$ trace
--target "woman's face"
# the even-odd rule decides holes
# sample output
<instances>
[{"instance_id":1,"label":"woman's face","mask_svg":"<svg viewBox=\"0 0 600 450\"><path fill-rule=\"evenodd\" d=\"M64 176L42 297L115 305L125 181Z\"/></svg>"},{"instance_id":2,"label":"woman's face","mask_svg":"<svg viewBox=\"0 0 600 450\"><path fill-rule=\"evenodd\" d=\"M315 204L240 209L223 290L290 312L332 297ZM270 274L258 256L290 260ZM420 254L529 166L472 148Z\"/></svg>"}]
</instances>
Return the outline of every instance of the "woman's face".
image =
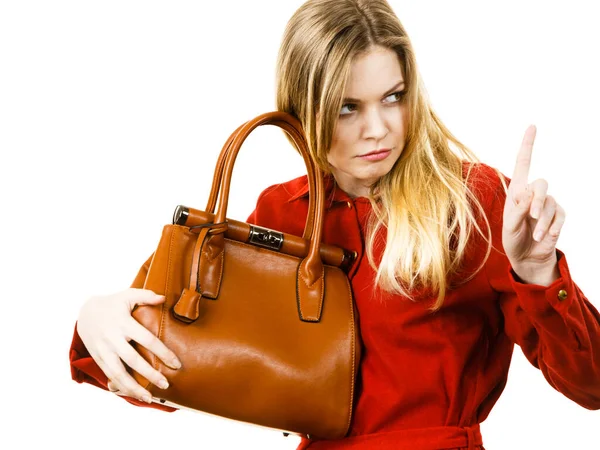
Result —
<instances>
[{"instance_id":1,"label":"woman's face","mask_svg":"<svg viewBox=\"0 0 600 450\"><path fill-rule=\"evenodd\" d=\"M332 173L340 187L352 197L367 196L370 185L391 170L403 150L406 134L406 106L403 99L404 84L400 62L396 53L389 49L377 46L368 53L357 57L352 64L341 111L335 127L332 143L327 157ZM364 156L374 151L384 149L389 150L378 155Z\"/></svg>"}]
</instances>

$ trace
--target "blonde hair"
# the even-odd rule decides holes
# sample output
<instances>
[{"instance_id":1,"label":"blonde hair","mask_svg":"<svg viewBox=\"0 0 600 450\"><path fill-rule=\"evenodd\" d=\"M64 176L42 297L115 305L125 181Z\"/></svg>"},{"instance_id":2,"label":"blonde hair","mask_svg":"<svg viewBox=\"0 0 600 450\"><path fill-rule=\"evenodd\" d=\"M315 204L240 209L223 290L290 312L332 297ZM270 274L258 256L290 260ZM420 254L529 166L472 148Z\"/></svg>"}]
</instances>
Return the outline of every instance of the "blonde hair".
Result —
<instances>
[{"instance_id":1,"label":"blonde hair","mask_svg":"<svg viewBox=\"0 0 600 450\"><path fill-rule=\"evenodd\" d=\"M476 155L454 137L434 112L419 75L412 45L404 28L386 0L307 0L291 17L284 32L276 66L276 108L296 116L303 125L311 155L325 173L330 172L327 155L341 107L352 60L368 51L375 45L391 49L399 56L406 86L405 101L408 115L405 147L392 169L371 187L369 197L374 213L369 220L365 238L368 261L376 272L375 285L388 292L400 294L414 301L411 291L428 288L437 293L437 300L429 311L436 311L442 306L451 275L457 274L474 226L489 244L484 260L472 276L461 281L467 282L483 267L491 251L491 228L480 203L466 186L473 164L469 164L465 179L463 172L463 161L480 162ZM382 227L387 227L386 246L378 266L374 260L373 249L376 233ZM469 204L469 198L485 218L488 232L485 237ZM464 159L452 151L452 143L462 154ZM496 171L506 189L501 172Z\"/></svg>"}]
</instances>

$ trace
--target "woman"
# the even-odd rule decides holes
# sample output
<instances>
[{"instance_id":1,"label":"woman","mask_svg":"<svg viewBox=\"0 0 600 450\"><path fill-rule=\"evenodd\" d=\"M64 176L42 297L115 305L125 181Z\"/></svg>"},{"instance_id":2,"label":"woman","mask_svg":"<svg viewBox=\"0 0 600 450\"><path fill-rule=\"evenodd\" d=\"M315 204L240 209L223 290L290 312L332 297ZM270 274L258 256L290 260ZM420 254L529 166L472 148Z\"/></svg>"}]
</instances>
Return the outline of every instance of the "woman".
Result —
<instances>
[{"instance_id":1,"label":"woman","mask_svg":"<svg viewBox=\"0 0 600 450\"><path fill-rule=\"evenodd\" d=\"M312 441L303 438L299 448L322 449L404 448L419 449L484 448L478 425L486 418L504 389L515 342L555 389L587 409L600 409L600 349L593 345L600 337L600 315L571 278L565 255L555 246L566 216L564 210L548 192L546 180L527 181L536 128L527 129L511 179L481 162L445 128L430 106L421 83L412 46L400 22L385 0L309 0L292 16L283 37L277 67L277 108L295 115L303 124L312 156L326 173L327 201L323 241L354 250L357 257L349 273L359 317L364 347L357 401L348 437L337 441ZM150 395L126 373L123 362L159 386L169 381L153 369L126 342L132 339L147 348L168 365L177 369L177 356L130 316L135 304L159 304L165 299L145 290L127 290L110 296L91 298L81 308L71 350L72 377L111 390L134 404L169 410L173 408L147 403ZM247 222L301 236L308 205L306 175L265 189ZM462 158L451 151L451 144L461 152Z\"/></svg>"}]
</instances>

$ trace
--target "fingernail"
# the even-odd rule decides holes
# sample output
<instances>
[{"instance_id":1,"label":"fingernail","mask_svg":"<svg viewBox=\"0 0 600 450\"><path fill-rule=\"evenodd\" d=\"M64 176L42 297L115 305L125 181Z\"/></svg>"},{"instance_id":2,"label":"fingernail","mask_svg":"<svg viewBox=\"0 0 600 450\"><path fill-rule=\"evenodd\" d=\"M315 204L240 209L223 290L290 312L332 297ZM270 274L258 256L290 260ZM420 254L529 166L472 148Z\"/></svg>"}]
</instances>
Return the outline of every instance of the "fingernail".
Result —
<instances>
[{"instance_id":1,"label":"fingernail","mask_svg":"<svg viewBox=\"0 0 600 450\"><path fill-rule=\"evenodd\" d=\"M167 381L167 380L164 379L159 381L159 387L163 389L167 389L169 385Z\"/></svg>"},{"instance_id":2,"label":"fingernail","mask_svg":"<svg viewBox=\"0 0 600 450\"><path fill-rule=\"evenodd\" d=\"M177 359L173 359L175 360L172 360L170 365L174 368L177 369L181 368L181 362Z\"/></svg>"},{"instance_id":3,"label":"fingernail","mask_svg":"<svg viewBox=\"0 0 600 450\"><path fill-rule=\"evenodd\" d=\"M532 214L531 214L534 219L538 219L539 215L539 210L538 208L534 208L532 212Z\"/></svg>"},{"instance_id":4,"label":"fingernail","mask_svg":"<svg viewBox=\"0 0 600 450\"><path fill-rule=\"evenodd\" d=\"M145 402L151 404L152 402L151 398L147 396L143 396L142 399Z\"/></svg>"},{"instance_id":5,"label":"fingernail","mask_svg":"<svg viewBox=\"0 0 600 450\"><path fill-rule=\"evenodd\" d=\"M542 231L539 231L535 233L534 238L537 242L541 241L543 233Z\"/></svg>"}]
</instances>

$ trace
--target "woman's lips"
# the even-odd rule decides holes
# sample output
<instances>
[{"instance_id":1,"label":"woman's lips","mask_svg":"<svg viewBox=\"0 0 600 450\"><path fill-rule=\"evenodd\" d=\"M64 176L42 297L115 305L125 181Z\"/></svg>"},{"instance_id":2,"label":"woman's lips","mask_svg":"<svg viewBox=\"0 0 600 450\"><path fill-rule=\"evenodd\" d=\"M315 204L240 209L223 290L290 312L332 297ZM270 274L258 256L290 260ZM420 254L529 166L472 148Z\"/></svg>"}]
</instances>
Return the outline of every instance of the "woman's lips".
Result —
<instances>
[{"instance_id":1,"label":"woman's lips","mask_svg":"<svg viewBox=\"0 0 600 450\"><path fill-rule=\"evenodd\" d=\"M368 155L359 155L359 158L370 161L379 161L385 159L391 152L391 150L386 150L381 152L366 154Z\"/></svg>"}]
</instances>

